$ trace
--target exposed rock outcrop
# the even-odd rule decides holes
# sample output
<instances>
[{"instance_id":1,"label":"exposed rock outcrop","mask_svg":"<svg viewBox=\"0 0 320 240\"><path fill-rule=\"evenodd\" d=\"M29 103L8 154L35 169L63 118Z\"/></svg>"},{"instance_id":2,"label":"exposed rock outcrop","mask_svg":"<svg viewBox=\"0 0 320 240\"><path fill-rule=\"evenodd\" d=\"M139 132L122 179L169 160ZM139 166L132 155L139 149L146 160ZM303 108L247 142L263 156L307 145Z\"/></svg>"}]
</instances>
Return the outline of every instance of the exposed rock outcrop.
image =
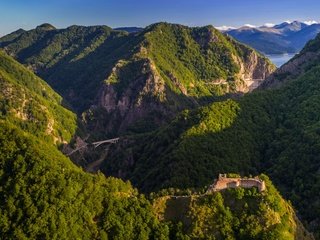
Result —
<instances>
[{"instance_id":1,"label":"exposed rock outcrop","mask_svg":"<svg viewBox=\"0 0 320 240\"><path fill-rule=\"evenodd\" d=\"M258 55L255 51L251 50L247 55L244 60L238 57L234 56L233 57L233 58L237 63L240 67L240 70L238 76L243 82L243 84L238 84L237 87L237 91L242 92L248 92L253 90L259 86L266 78L272 74L275 70L276 69L274 65L270 64L269 60Z\"/></svg>"},{"instance_id":2,"label":"exposed rock outcrop","mask_svg":"<svg viewBox=\"0 0 320 240\"><path fill-rule=\"evenodd\" d=\"M305 70L306 66L308 65L315 60L319 59L320 57L320 53L314 52L306 52L298 55L278 69L272 74L268 77L266 79L261 85L260 87L261 89L274 88L280 87L283 84L289 79L293 79L297 76L301 75Z\"/></svg>"}]
</instances>

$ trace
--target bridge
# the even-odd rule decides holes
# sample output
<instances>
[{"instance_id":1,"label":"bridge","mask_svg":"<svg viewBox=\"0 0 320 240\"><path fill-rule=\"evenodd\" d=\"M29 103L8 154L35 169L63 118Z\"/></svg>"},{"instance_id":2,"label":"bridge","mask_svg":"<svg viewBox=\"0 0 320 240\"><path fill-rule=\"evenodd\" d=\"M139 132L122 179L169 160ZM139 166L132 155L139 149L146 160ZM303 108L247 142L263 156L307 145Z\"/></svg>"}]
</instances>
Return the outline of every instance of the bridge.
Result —
<instances>
[{"instance_id":1,"label":"bridge","mask_svg":"<svg viewBox=\"0 0 320 240\"><path fill-rule=\"evenodd\" d=\"M99 147L100 145L110 143L110 144L114 144L118 142L120 138L119 137L117 138L110 139L94 142L92 143L88 143L84 142L84 144L78 147L69 153L65 155L68 156L70 156L81 149L86 147L90 145L91 145L95 148Z\"/></svg>"},{"instance_id":2,"label":"bridge","mask_svg":"<svg viewBox=\"0 0 320 240\"><path fill-rule=\"evenodd\" d=\"M118 142L119 140L119 138L114 138L112 139L104 140L102 141L94 142L91 144L95 147L93 148L96 148L102 144L109 143L114 144Z\"/></svg>"}]
</instances>

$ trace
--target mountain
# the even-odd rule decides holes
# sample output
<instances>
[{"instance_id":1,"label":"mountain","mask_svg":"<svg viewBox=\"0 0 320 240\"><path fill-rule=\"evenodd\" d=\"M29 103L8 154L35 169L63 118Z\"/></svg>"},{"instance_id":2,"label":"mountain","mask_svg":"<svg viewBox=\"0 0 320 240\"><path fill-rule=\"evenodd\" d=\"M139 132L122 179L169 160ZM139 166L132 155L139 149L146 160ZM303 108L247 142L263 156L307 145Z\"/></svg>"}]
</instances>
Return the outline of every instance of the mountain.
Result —
<instances>
[{"instance_id":1,"label":"mountain","mask_svg":"<svg viewBox=\"0 0 320 240\"><path fill-rule=\"evenodd\" d=\"M170 239L263 239L267 240L272 239L314 239L312 235L303 229L302 225L296 217L291 206L286 203L281 197L270 181L265 175L259 176L266 181L267 187L267 192L258 193L255 188L251 189L229 189L225 191L215 192L211 194L174 196L165 195L156 197L153 201L153 207L158 218L171 223L171 229L175 230L170 235Z\"/></svg>"},{"instance_id":2,"label":"mountain","mask_svg":"<svg viewBox=\"0 0 320 240\"><path fill-rule=\"evenodd\" d=\"M320 35L316 35L318 36L314 40L309 41L299 54L298 54L288 62L278 69L263 82L258 88L263 89L276 88L281 86L288 81L293 81L291 80L297 78L315 66L319 64L319 60L320 50L319 48L320 44Z\"/></svg>"},{"instance_id":3,"label":"mountain","mask_svg":"<svg viewBox=\"0 0 320 240\"><path fill-rule=\"evenodd\" d=\"M17 39L11 34L0 39L0 47L20 62L31 68L51 85L56 91L60 93L78 114L83 116L83 121L92 133L95 128L97 134L96 138L128 132L143 132L152 130L171 119L181 110L198 106L227 93L247 92L250 88L255 87L266 77L276 69L267 59L252 49L245 46L222 34L211 26L192 28L175 24L159 23L152 25L137 33L131 33L115 30L105 26L84 27L78 26L72 26L66 29L56 29L47 25L22 33ZM8 39L14 39L8 43Z\"/></svg>"},{"instance_id":4,"label":"mountain","mask_svg":"<svg viewBox=\"0 0 320 240\"><path fill-rule=\"evenodd\" d=\"M162 226L153 214L151 204L129 184L113 178L105 178L102 174L92 175L84 172L74 164L57 149L55 138L65 141L70 139L75 130L75 115L61 105L62 98L56 93L42 80L20 64L4 53L0 52L0 166L0 179L1 183L0 194L0 232L1 238L10 239L66 239L75 238L90 239L94 238L105 239L111 237L121 239L154 238L158 239L166 228Z\"/></svg>"},{"instance_id":5,"label":"mountain","mask_svg":"<svg viewBox=\"0 0 320 240\"><path fill-rule=\"evenodd\" d=\"M317 23L309 25L298 21L292 22L286 22L276 25L272 26L250 27L243 27L236 29L231 29L223 32L233 37L239 41L249 45L250 46L265 54L275 54L292 53L296 53L300 51L308 41L314 38L320 31L320 24Z\"/></svg>"},{"instance_id":6,"label":"mountain","mask_svg":"<svg viewBox=\"0 0 320 240\"><path fill-rule=\"evenodd\" d=\"M320 236L319 190L320 186L318 154L320 150L319 145L320 94L319 90L320 62L319 58L320 46L320 34L315 39L309 42L300 54L274 73L262 84L260 89L239 99L231 99L215 102L194 110L185 110L168 125L149 134L124 138L119 144L114 146L108 157L108 161L104 161L102 169L106 174L120 177L132 181L133 185L146 192L172 187L184 188L197 187L208 185L219 172L235 172L244 175L256 175L262 172L267 173L284 196L289 199L309 228Z\"/></svg>"},{"instance_id":7,"label":"mountain","mask_svg":"<svg viewBox=\"0 0 320 240\"><path fill-rule=\"evenodd\" d=\"M144 28L136 27L121 27L117 28L114 28L114 30L125 31L129 33L134 33L138 32L143 31Z\"/></svg>"},{"instance_id":8,"label":"mountain","mask_svg":"<svg viewBox=\"0 0 320 240\"><path fill-rule=\"evenodd\" d=\"M50 88L44 81L37 77L29 70L4 53L0 52L1 107L0 128L0 232L1 238L8 239L167 239L197 238L236 239L242 238L251 239L289 239L287 238L309 240L313 239L297 218L290 204L283 199L265 175L260 176L267 186L263 193L254 188L248 189L230 189L220 192L201 194L189 191L189 196L173 196L165 190L150 196L143 196L127 182L100 174L87 173L75 165L58 150L55 142L43 136L50 134L40 127L47 123L51 116L58 124L62 118L67 122L57 125L57 133L65 132L68 121L73 124L74 115L61 105L61 97ZM184 202L182 212L171 207ZM174 190L176 195L182 193L178 190ZM183 222L176 221L180 219L187 219ZM56 123L51 128L56 129Z\"/></svg>"},{"instance_id":9,"label":"mountain","mask_svg":"<svg viewBox=\"0 0 320 240\"><path fill-rule=\"evenodd\" d=\"M1 170L0 179L3 184L0 190L1 196L0 201L1 211L0 233L3 238L26 239L68 239L73 238L92 239L169 239L178 238L182 235L196 237L224 239L238 239L242 237L249 239L268 239L272 236L276 239L291 239L308 240L314 239L304 228L287 202L276 192L271 184L267 184L268 193L260 194L255 189L241 190L230 190L225 193L215 193L199 197L192 195L186 198L166 196L154 198L153 204L129 184L114 178L107 178L101 174L93 175L84 172L73 164L56 149L32 136L1 122L0 127L0 152ZM183 201L186 212L177 210L173 214L178 219L188 219L187 223L181 223L169 217L170 207L179 204ZM164 212L166 219L159 217L160 212ZM205 215L199 213L206 211Z\"/></svg>"},{"instance_id":10,"label":"mountain","mask_svg":"<svg viewBox=\"0 0 320 240\"><path fill-rule=\"evenodd\" d=\"M6 119L28 132L47 140L59 144L68 142L74 135L77 127L76 124L76 115L64 108L62 99L58 94L54 92L48 84L38 77L32 72L26 69L2 51L0 52L0 120Z\"/></svg>"}]
</instances>

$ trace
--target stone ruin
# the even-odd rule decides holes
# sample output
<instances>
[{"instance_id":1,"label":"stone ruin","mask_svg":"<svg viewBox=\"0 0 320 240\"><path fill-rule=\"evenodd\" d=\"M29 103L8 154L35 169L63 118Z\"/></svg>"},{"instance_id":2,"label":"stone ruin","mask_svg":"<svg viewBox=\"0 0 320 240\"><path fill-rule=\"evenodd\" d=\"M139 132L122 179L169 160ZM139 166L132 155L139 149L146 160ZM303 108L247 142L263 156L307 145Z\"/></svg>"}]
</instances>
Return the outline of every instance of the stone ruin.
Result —
<instances>
[{"instance_id":1,"label":"stone ruin","mask_svg":"<svg viewBox=\"0 0 320 240\"><path fill-rule=\"evenodd\" d=\"M240 188L238 187L244 188L248 188L257 187L260 193L266 189L265 182L258 177L252 178L241 178L237 177L233 178L234 177L230 178L225 174L219 174L219 178L215 180L213 184L208 187L207 193L224 190L224 189L233 188Z\"/></svg>"}]
</instances>

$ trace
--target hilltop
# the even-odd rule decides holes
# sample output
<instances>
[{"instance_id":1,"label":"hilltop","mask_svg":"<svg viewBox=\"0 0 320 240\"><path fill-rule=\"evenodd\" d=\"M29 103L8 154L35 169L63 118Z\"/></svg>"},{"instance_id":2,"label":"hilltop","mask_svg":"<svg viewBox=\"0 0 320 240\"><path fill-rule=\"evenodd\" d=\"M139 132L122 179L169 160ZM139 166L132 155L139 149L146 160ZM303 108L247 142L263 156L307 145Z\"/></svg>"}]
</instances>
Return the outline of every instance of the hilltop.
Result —
<instances>
[{"instance_id":1,"label":"hilltop","mask_svg":"<svg viewBox=\"0 0 320 240\"><path fill-rule=\"evenodd\" d=\"M266 175L259 176L266 182L266 190L260 194L256 188L248 189L240 188L211 193L212 194L194 194L181 196L177 195L173 196L167 195L155 197L152 201L156 216L160 221L169 222L174 230L170 232L170 239L243 239L263 239L267 240L274 239L280 240L281 239L314 239L312 235L306 231L301 223L297 218L291 206L283 200Z\"/></svg>"},{"instance_id":2,"label":"hilltop","mask_svg":"<svg viewBox=\"0 0 320 240\"><path fill-rule=\"evenodd\" d=\"M284 196L290 199L302 218L309 223L313 231L317 231L319 227L319 204L316 200L320 198L318 189L320 185L318 176L320 165L317 159L319 136L318 122L320 118L319 111L319 77L320 73L318 53L320 48L319 37L309 42L299 55L274 73L263 83L262 88L239 99L230 99L212 103L194 110L185 110L169 124L149 134L128 137L114 147L102 169L107 175L119 176L125 179L130 179L134 185L147 192L170 187L184 188L189 187L198 187L209 184L212 178L222 171L256 175L262 172L266 172Z\"/></svg>"},{"instance_id":3,"label":"hilltop","mask_svg":"<svg viewBox=\"0 0 320 240\"><path fill-rule=\"evenodd\" d=\"M319 163L317 159L319 136L319 58L319 37L308 43L298 56L273 74L274 66L264 57L252 49L222 34L211 26L192 28L175 24L157 23L137 33L115 30L105 26L85 27L77 26L61 29L45 24L29 31L20 30L1 39L0 45L6 52L0 52L1 113L0 128L0 180L6 184L0 190L2 194L1 230L4 236L19 238L64 238L69 237L135 239L229 238L234 239L312 239L295 215L293 208L306 226L319 237ZM80 137L90 142L121 134L118 144L87 153L86 160L101 159L99 169L106 175L86 173L74 164L56 148L62 143L67 143ZM267 190L259 192L255 189L233 189L204 195L195 191L210 185L219 172L235 172L244 176L268 174L281 194L292 202L292 206L283 199L264 175ZM267 78L260 88L240 98L238 93L248 91L247 80L259 78ZM178 191L187 191L187 197L176 196ZM78 123L75 115L67 107L77 111ZM45 82L33 73L45 77ZM24 66L15 61L13 57L22 62ZM78 145L76 141L68 146ZM65 97L65 101L56 91Z\"/></svg>"},{"instance_id":4,"label":"hilltop","mask_svg":"<svg viewBox=\"0 0 320 240\"><path fill-rule=\"evenodd\" d=\"M268 186L268 192L263 196L253 189L244 191L238 190L222 194L203 195L204 203L194 194L187 198L195 198L191 206L186 206L190 214L178 212L174 213L179 219L189 219L187 224L192 224L192 232L183 230L189 226L182 222L182 229L176 219L158 217L164 212L167 217L167 211L163 204L163 197L146 197L133 188L129 182L99 174L86 173L58 150L53 137L59 137L65 141L69 140L75 129L74 115L61 104L62 100L44 81L37 77L33 73L4 53L0 52L1 113L0 124L0 180L2 184L0 190L0 220L0 234L3 238L26 239L68 239L72 238L101 239L172 239L172 235L179 239L183 235L188 236L220 239L226 237L233 239L243 236L251 236L254 240L262 236L267 237L273 235L280 239L286 236L302 239L313 239L301 224L288 204L272 189L271 182ZM259 210L250 213L253 222L263 221L263 227L245 228L239 233L240 229L248 225L245 221L239 226L235 223L249 211L240 211L230 206L232 199L236 200L239 204L243 204L259 206ZM197 226L199 219L205 223L215 215L215 209L219 209L220 222L224 227L211 231L206 225ZM212 209L204 216L200 216L197 212L205 208ZM270 218L270 213L281 218L281 223ZM47 123L54 119L50 132L47 131ZM166 203L173 202L166 196ZM234 223L229 222L231 216ZM72 128L66 128L70 123Z\"/></svg>"},{"instance_id":5,"label":"hilltop","mask_svg":"<svg viewBox=\"0 0 320 240\"><path fill-rule=\"evenodd\" d=\"M90 27L74 26L64 29L57 29L46 24L29 31L21 31L10 34L0 39L0 47L20 62L31 68L65 98L65 99L78 114L83 116L83 121L91 132L96 129L100 137L127 132L141 132L153 130L158 126L169 121L180 111L187 108L193 108L218 98L226 94L236 94L246 92L257 85L275 70L275 66L271 64L269 60L250 48L235 41L229 37L225 36L211 26L192 28L176 24L158 23L147 27L142 31L130 34L125 31L113 30L106 26L96 26Z\"/></svg>"}]
</instances>

